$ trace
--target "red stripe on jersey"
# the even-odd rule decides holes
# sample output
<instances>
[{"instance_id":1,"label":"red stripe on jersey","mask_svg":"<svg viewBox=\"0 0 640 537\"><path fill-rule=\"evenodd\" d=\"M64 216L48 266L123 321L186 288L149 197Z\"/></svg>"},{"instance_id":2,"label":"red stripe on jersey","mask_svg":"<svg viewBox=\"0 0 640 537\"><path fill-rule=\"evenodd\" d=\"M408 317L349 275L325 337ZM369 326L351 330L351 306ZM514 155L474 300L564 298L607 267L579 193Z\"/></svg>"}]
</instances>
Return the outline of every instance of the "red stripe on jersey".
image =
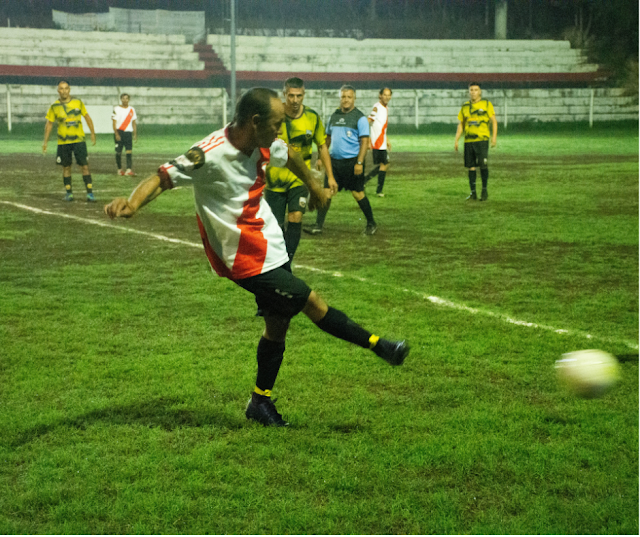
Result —
<instances>
[{"instance_id":1,"label":"red stripe on jersey","mask_svg":"<svg viewBox=\"0 0 640 537\"><path fill-rule=\"evenodd\" d=\"M384 125L381 132L380 136L376 139L373 145L373 149L380 149L383 143L385 136L388 124L388 120L387 120Z\"/></svg>"},{"instance_id":2,"label":"red stripe on jersey","mask_svg":"<svg viewBox=\"0 0 640 537\"><path fill-rule=\"evenodd\" d=\"M256 181L249 190L249 197L243 205L243 211L237 221L237 225L241 232L237 251L232 271L234 276L244 278L260 274L266 258L268 243L262 231L264 224L264 219L256 218L265 182L265 174L263 165L269 162L269 149L260 148L261 155L256 165Z\"/></svg>"},{"instance_id":3,"label":"red stripe on jersey","mask_svg":"<svg viewBox=\"0 0 640 537\"><path fill-rule=\"evenodd\" d=\"M210 144L203 144L199 146L205 153L223 144L226 141L223 139L216 139L215 141Z\"/></svg>"},{"instance_id":4,"label":"red stripe on jersey","mask_svg":"<svg viewBox=\"0 0 640 537\"><path fill-rule=\"evenodd\" d=\"M222 260L215 252L211 246L205 229L199 215L196 214L200 233L206 254L212 267L219 276L231 279L231 272Z\"/></svg>"},{"instance_id":5,"label":"red stripe on jersey","mask_svg":"<svg viewBox=\"0 0 640 537\"><path fill-rule=\"evenodd\" d=\"M135 110L131 109L125 118L122 123L117 129L120 130L124 131L129 125L132 119L134 111Z\"/></svg>"}]
</instances>

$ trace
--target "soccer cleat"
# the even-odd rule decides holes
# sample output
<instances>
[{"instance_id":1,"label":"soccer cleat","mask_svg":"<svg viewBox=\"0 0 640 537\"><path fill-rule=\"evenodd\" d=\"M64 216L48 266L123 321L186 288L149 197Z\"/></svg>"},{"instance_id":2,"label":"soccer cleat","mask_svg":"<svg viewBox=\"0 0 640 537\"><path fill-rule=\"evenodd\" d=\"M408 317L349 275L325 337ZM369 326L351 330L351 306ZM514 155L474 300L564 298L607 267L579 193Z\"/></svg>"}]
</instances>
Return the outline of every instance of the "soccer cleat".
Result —
<instances>
[{"instance_id":1,"label":"soccer cleat","mask_svg":"<svg viewBox=\"0 0 640 537\"><path fill-rule=\"evenodd\" d=\"M488 198L488 193L487 189L482 189L481 194L481 201L486 201Z\"/></svg>"},{"instance_id":2,"label":"soccer cleat","mask_svg":"<svg viewBox=\"0 0 640 537\"><path fill-rule=\"evenodd\" d=\"M322 227L320 227L316 225L312 226L303 228L303 231L308 234L315 235L317 235L322 234L323 230Z\"/></svg>"},{"instance_id":3,"label":"soccer cleat","mask_svg":"<svg viewBox=\"0 0 640 537\"><path fill-rule=\"evenodd\" d=\"M289 425L276 410L274 402L268 397L263 397L264 400L259 403L255 402L252 395L247 405L245 413L247 419L256 421L265 426L270 426L285 427Z\"/></svg>"},{"instance_id":4,"label":"soccer cleat","mask_svg":"<svg viewBox=\"0 0 640 537\"><path fill-rule=\"evenodd\" d=\"M372 349L375 354L390 364L395 366L402 365L410 350L409 346L405 340L395 342L380 338L374 348Z\"/></svg>"},{"instance_id":5,"label":"soccer cleat","mask_svg":"<svg viewBox=\"0 0 640 537\"><path fill-rule=\"evenodd\" d=\"M69 192L68 191L65 195L65 201L70 202L74 200L74 198L73 193Z\"/></svg>"},{"instance_id":6,"label":"soccer cleat","mask_svg":"<svg viewBox=\"0 0 640 537\"><path fill-rule=\"evenodd\" d=\"M95 197L93 193L87 193L86 201L89 202L94 202L96 201Z\"/></svg>"},{"instance_id":7,"label":"soccer cleat","mask_svg":"<svg viewBox=\"0 0 640 537\"><path fill-rule=\"evenodd\" d=\"M378 194L377 192L377 197L381 198L385 197L385 194L381 192L379 192Z\"/></svg>"},{"instance_id":8,"label":"soccer cleat","mask_svg":"<svg viewBox=\"0 0 640 537\"><path fill-rule=\"evenodd\" d=\"M128 176L133 176L137 175L130 169L127 169L124 173L123 175Z\"/></svg>"},{"instance_id":9,"label":"soccer cleat","mask_svg":"<svg viewBox=\"0 0 640 537\"><path fill-rule=\"evenodd\" d=\"M363 235L373 235L376 233L377 229L377 225L375 224L367 224L364 231L363 230Z\"/></svg>"},{"instance_id":10,"label":"soccer cleat","mask_svg":"<svg viewBox=\"0 0 640 537\"><path fill-rule=\"evenodd\" d=\"M123 170L118 170L117 173L118 176L123 176L125 175L125 171Z\"/></svg>"},{"instance_id":11,"label":"soccer cleat","mask_svg":"<svg viewBox=\"0 0 640 537\"><path fill-rule=\"evenodd\" d=\"M468 200L477 200L477 195L475 191L474 191L470 193L470 195L465 199Z\"/></svg>"}]
</instances>

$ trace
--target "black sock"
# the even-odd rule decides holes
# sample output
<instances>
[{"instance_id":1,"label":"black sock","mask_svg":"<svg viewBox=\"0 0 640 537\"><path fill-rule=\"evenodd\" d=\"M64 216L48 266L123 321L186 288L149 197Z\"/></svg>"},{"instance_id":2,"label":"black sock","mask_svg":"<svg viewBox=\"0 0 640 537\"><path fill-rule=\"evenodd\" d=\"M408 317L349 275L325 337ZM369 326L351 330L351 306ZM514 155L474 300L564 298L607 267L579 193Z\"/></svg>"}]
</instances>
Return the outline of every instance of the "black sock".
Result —
<instances>
[{"instance_id":1,"label":"black sock","mask_svg":"<svg viewBox=\"0 0 640 537\"><path fill-rule=\"evenodd\" d=\"M269 396L274 385L282 362L285 349L285 342L276 342L269 340L261 336L257 350L257 358L258 368L255 393L265 396Z\"/></svg>"},{"instance_id":2,"label":"black sock","mask_svg":"<svg viewBox=\"0 0 640 537\"><path fill-rule=\"evenodd\" d=\"M469 182L471 193L475 193L476 191L476 180L477 174L476 170L469 170L468 174L469 176Z\"/></svg>"},{"instance_id":3,"label":"black sock","mask_svg":"<svg viewBox=\"0 0 640 537\"><path fill-rule=\"evenodd\" d=\"M375 224L372 209L369 201L366 196L357 202L359 206L366 218L368 224Z\"/></svg>"},{"instance_id":4,"label":"black sock","mask_svg":"<svg viewBox=\"0 0 640 537\"><path fill-rule=\"evenodd\" d=\"M489 172L488 168L482 169L482 167L480 171L481 173L482 187L484 191L485 189L486 191L488 182Z\"/></svg>"},{"instance_id":5,"label":"black sock","mask_svg":"<svg viewBox=\"0 0 640 537\"><path fill-rule=\"evenodd\" d=\"M130 153L126 153L126 157L127 169L132 169L132 154Z\"/></svg>"},{"instance_id":6,"label":"black sock","mask_svg":"<svg viewBox=\"0 0 640 537\"><path fill-rule=\"evenodd\" d=\"M117 167L119 170L122 169L122 153L116 151L116 161Z\"/></svg>"},{"instance_id":7,"label":"black sock","mask_svg":"<svg viewBox=\"0 0 640 537\"><path fill-rule=\"evenodd\" d=\"M377 193L382 193L386 176L386 171L380 171L378 175L378 180Z\"/></svg>"},{"instance_id":8,"label":"black sock","mask_svg":"<svg viewBox=\"0 0 640 537\"><path fill-rule=\"evenodd\" d=\"M378 164L376 167L375 167L367 174L366 175L365 179L367 179L367 180L375 176L379 173L380 167Z\"/></svg>"},{"instance_id":9,"label":"black sock","mask_svg":"<svg viewBox=\"0 0 640 537\"><path fill-rule=\"evenodd\" d=\"M71 176L67 176L69 177L63 177L63 182L65 186L67 193L72 193L72 181Z\"/></svg>"},{"instance_id":10,"label":"black sock","mask_svg":"<svg viewBox=\"0 0 640 537\"><path fill-rule=\"evenodd\" d=\"M371 347L370 339L373 335L353 321L344 313L329 306L326 316L315 324L322 330L333 336L367 349Z\"/></svg>"},{"instance_id":11,"label":"black sock","mask_svg":"<svg viewBox=\"0 0 640 537\"><path fill-rule=\"evenodd\" d=\"M292 261L300 241L301 236L302 224L300 223L288 222L286 231L284 235L286 247L287 252L289 256L289 260Z\"/></svg>"},{"instance_id":12,"label":"black sock","mask_svg":"<svg viewBox=\"0 0 640 537\"><path fill-rule=\"evenodd\" d=\"M87 193L91 193L92 191L92 179L90 174L88 175L83 175L83 181L84 181L87 192Z\"/></svg>"},{"instance_id":13,"label":"black sock","mask_svg":"<svg viewBox=\"0 0 640 537\"><path fill-rule=\"evenodd\" d=\"M317 208L316 226L320 228L322 228L324 224L325 220L331 204L331 200L328 200L326 206L323 208Z\"/></svg>"}]
</instances>

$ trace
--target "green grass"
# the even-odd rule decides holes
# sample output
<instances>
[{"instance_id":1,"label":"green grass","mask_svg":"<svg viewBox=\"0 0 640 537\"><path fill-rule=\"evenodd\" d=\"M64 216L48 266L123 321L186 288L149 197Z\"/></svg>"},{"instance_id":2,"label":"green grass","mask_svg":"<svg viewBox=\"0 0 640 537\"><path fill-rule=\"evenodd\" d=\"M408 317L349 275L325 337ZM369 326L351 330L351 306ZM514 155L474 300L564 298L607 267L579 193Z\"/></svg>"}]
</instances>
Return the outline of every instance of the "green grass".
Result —
<instances>
[{"instance_id":1,"label":"green grass","mask_svg":"<svg viewBox=\"0 0 640 537\"><path fill-rule=\"evenodd\" d=\"M246 423L242 410L255 379L255 348L262 329L252 297L228 281L212 276L201 248L169 243L116 228L90 225L87 219L109 224L98 205L62 202L61 178L52 156L38 156L39 139L2 140L0 200L81 218L73 220L0 203L0 532L4 534L433 534L638 534L638 128L569 134L562 130L503 133L491 155L490 201L466 203L466 174L452 148L453 134L398 135L384 199L370 198L380 227L377 236L363 238L361 214L350 196L342 192L334 201L322 237L303 237L296 259L296 272L333 305L378 334L409 339L413 351L402 368L391 368L368 352L328 337L302 316L293 318L284 363L275 388L279 408L293 426L287 430L266 429ZM621 357L622 382L601 400L579 400L557 384L553 364L563 351L599 347ZM113 225L199 243L189 188L167 192L133 219ZM96 194L101 201L129 193L135 181L114 175L110 140L101 137L91 162ZM135 169L143 176L207 132L172 139L151 133L134 152ZM437 306L430 295L476 311ZM74 169L76 200L83 200L80 177ZM507 318L538 324L539 328L510 324Z\"/></svg>"}]
</instances>

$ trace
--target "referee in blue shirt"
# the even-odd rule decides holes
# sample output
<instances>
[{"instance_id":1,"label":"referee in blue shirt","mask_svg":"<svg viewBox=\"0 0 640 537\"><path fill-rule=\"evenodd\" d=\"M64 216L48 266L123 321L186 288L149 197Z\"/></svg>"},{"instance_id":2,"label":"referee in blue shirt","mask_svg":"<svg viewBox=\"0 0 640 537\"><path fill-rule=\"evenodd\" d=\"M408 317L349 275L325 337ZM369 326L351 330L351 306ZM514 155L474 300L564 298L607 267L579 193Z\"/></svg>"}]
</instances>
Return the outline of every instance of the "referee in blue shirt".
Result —
<instances>
[{"instance_id":1,"label":"referee in blue shirt","mask_svg":"<svg viewBox=\"0 0 640 537\"><path fill-rule=\"evenodd\" d=\"M369 126L367 118L359 109L355 108L356 91L351 85L343 85L340 90L340 108L333 113L326 127L327 143L330 147L330 152L333 174L339 189L350 190L367 220L367 224L363 234L372 236L378 230L369 201L364 192L364 162L369 142ZM321 234L326 216L330 206L330 199L324 209L318 209L316 222L314 226L303 230L312 235ZM325 188L328 188L328 181L325 175Z\"/></svg>"}]
</instances>

